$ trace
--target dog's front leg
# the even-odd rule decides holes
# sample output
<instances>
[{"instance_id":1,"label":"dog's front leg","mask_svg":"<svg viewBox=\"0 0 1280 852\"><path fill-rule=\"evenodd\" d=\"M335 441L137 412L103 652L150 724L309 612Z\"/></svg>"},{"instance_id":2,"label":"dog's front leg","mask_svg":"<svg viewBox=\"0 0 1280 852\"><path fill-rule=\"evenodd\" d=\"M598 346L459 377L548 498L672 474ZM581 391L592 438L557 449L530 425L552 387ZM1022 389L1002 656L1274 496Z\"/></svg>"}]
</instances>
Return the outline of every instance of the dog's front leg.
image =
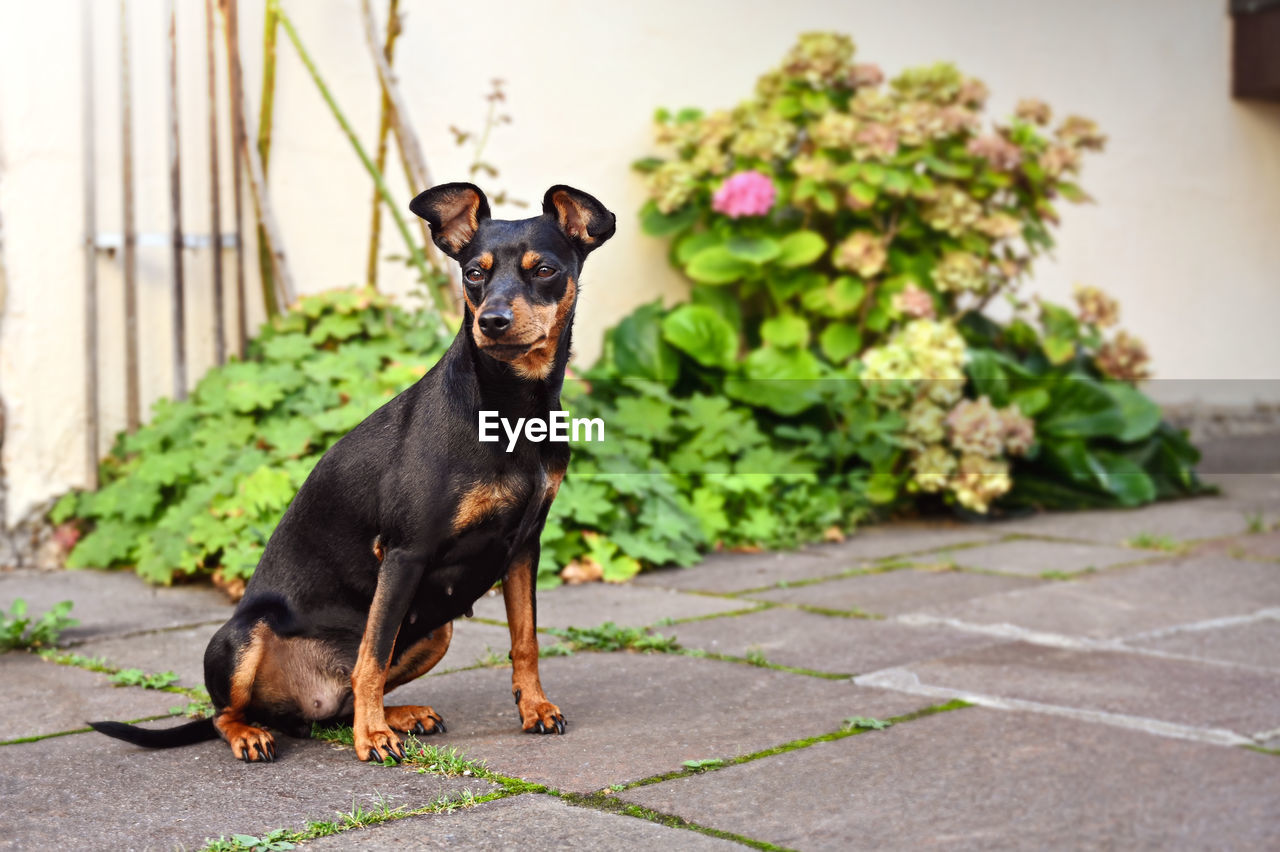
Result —
<instances>
[{"instance_id":1,"label":"dog's front leg","mask_svg":"<svg viewBox=\"0 0 1280 852\"><path fill-rule=\"evenodd\" d=\"M356 752L361 761L404 758L399 738L390 728L385 717L384 698L387 675L399 627L407 612L423 572L424 564L419 554L401 549L393 549L387 552L380 566L378 579L352 675L354 707L353 733Z\"/></svg>"},{"instance_id":2,"label":"dog's front leg","mask_svg":"<svg viewBox=\"0 0 1280 852\"><path fill-rule=\"evenodd\" d=\"M538 552L536 548L532 553L518 556L514 561L503 584L503 594L511 638L511 657L513 665L513 693L521 718L523 731L535 733L564 733L566 722L559 708L547 700L542 688L539 675L539 650L536 632L536 605L535 592Z\"/></svg>"}]
</instances>

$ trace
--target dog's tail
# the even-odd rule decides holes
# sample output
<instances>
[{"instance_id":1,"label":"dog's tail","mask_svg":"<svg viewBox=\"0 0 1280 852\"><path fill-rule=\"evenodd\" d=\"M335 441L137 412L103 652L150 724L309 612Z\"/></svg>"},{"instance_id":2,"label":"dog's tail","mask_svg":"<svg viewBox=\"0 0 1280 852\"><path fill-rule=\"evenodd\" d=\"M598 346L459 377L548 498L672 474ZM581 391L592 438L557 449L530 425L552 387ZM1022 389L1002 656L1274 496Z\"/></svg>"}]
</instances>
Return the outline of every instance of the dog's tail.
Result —
<instances>
[{"instance_id":1,"label":"dog's tail","mask_svg":"<svg viewBox=\"0 0 1280 852\"><path fill-rule=\"evenodd\" d=\"M90 727L105 735L147 748L169 748L190 745L218 738L218 734L211 718L193 721L177 727L162 729L148 729L129 724L117 722L89 722Z\"/></svg>"}]
</instances>

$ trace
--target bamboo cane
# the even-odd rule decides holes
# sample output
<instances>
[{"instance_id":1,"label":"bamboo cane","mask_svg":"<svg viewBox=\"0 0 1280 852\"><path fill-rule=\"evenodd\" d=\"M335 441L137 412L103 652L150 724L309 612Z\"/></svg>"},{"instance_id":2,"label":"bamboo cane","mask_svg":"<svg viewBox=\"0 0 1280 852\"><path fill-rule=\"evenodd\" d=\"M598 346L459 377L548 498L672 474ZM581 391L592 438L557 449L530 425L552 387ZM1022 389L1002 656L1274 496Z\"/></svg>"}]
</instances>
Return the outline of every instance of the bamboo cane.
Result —
<instances>
[{"instance_id":1,"label":"bamboo cane","mask_svg":"<svg viewBox=\"0 0 1280 852\"><path fill-rule=\"evenodd\" d=\"M370 239L366 276L368 284L376 289L377 283L378 256L381 232L381 195L375 185L372 193L371 212ZM390 98L384 88L380 102L380 115L375 164L379 171L385 173L391 105ZM398 0L389 0L389 13L385 43L383 47L383 53L388 63L393 61L395 42L401 30L398 12Z\"/></svg>"},{"instance_id":2,"label":"bamboo cane","mask_svg":"<svg viewBox=\"0 0 1280 852\"><path fill-rule=\"evenodd\" d=\"M168 74L166 78L169 143L171 225L172 229L172 287L173 389L174 399L180 401L186 398L185 284L184 277L184 239L181 211L180 125L177 93L178 73L176 14L173 0L166 0L164 10L167 21L168 61Z\"/></svg>"},{"instance_id":3,"label":"bamboo cane","mask_svg":"<svg viewBox=\"0 0 1280 852\"><path fill-rule=\"evenodd\" d=\"M249 138L253 133L248 115L235 23L236 0L219 0L227 22L228 54L233 73L233 102L239 110L241 118L238 124L236 144L244 163L248 166L249 188L258 221L263 227L272 260L272 270L276 285L269 297L264 293L269 315L273 315L296 299L296 292L286 261L282 237L268 197L261 163L256 147L249 144Z\"/></svg>"},{"instance_id":4,"label":"bamboo cane","mask_svg":"<svg viewBox=\"0 0 1280 852\"><path fill-rule=\"evenodd\" d=\"M210 230L213 249L212 255L214 334L215 363L221 365L226 361L225 313L223 285L219 159L218 143L215 27L213 0L205 0L206 33L206 49L208 84L208 110L210 161Z\"/></svg>"},{"instance_id":5,"label":"bamboo cane","mask_svg":"<svg viewBox=\"0 0 1280 852\"><path fill-rule=\"evenodd\" d=\"M238 350L239 357L244 360L248 337L245 263L244 252L243 191L242 157L238 143L243 132L242 102L234 95L242 89L239 63L229 61L232 54L238 55L238 22L235 0L218 0L219 8L223 16L225 40L228 54L228 77L230 93L231 134L233 198L234 212ZM264 308L269 318L278 314L273 297L264 299Z\"/></svg>"},{"instance_id":6,"label":"bamboo cane","mask_svg":"<svg viewBox=\"0 0 1280 852\"><path fill-rule=\"evenodd\" d=\"M275 4L269 2L264 5L263 55L263 74L257 143L265 180L269 175L269 161L273 123L276 68L276 50L278 22ZM260 277L264 294L272 292L274 285L271 260L263 227L258 225L258 238Z\"/></svg>"},{"instance_id":7,"label":"bamboo cane","mask_svg":"<svg viewBox=\"0 0 1280 852\"><path fill-rule=\"evenodd\" d=\"M137 319L137 279L136 234L133 188L131 75L129 45L129 0L120 0L121 88L123 239L125 335L126 427L129 432L136 431L140 423L140 400Z\"/></svg>"},{"instance_id":8,"label":"bamboo cane","mask_svg":"<svg viewBox=\"0 0 1280 852\"><path fill-rule=\"evenodd\" d=\"M376 24L370 0L361 0L362 15L367 44L375 63L383 93L384 106L390 107L386 114L395 133L407 179L412 189L420 192L433 184L420 143L408 120L408 111L400 94L396 77L391 68L391 57L379 49ZM438 305L448 305L443 311L452 313L456 306L452 287L448 277L437 276L437 282L431 289L433 298ZM438 273L446 268L439 256L431 239L429 229L424 221L418 220L427 259L433 270ZM397 29L396 2L392 0L388 21L389 34L394 21Z\"/></svg>"},{"instance_id":9,"label":"bamboo cane","mask_svg":"<svg viewBox=\"0 0 1280 852\"><path fill-rule=\"evenodd\" d=\"M277 13L281 24L320 93L344 132L387 203L389 211L409 251L411 261L424 280L431 281L431 275L421 248L411 235L405 220L393 200L382 174L368 155L319 73L311 57L302 44L290 18L275 0L267 0L277 5ZM442 316L452 312L452 307L447 296L436 289L432 294L437 308L436 318L444 332L448 330Z\"/></svg>"}]
</instances>

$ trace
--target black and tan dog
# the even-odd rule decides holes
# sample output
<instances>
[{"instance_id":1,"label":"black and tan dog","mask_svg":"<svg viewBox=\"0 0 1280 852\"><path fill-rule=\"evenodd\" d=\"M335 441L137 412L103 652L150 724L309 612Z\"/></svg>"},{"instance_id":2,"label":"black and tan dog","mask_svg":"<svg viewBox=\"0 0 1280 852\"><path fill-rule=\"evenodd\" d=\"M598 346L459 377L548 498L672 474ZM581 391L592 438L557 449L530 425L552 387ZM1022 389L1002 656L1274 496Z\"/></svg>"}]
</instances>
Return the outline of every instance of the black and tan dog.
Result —
<instances>
[{"instance_id":1,"label":"black and tan dog","mask_svg":"<svg viewBox=\"0 0 1280 852\"><path fill-rule=\"evenodd\" d=\"M364 420L324 455L285 512L233 616L212 638L205 655L205 682L217 713L212 718L165 730L148 730L113 722L94 723L95 730L146 747L171 747L221 736L244 761L274 760L277 751L269 727L300 735L314 721L353 720L355 749L361 760L404 757L397 731L444 732L441 715L428 706L383 706L385 693L426 673L445 655L455 619L501 579L512 643L513 691L524 731L565 733L563 712L545 696L539 679L534 597L540 533L569 461L568 444L521 440L516 447L478 441L478 412L488 409L507 419L543 418L558 408L584 258L614 234L614 216L593 197L566 186L553 186L545 195L542 215L518 221L492 220L485 195L472 184L454 183L431 188L414 199L410 208L429 223L435 244L461 265L466 306L462 327L447 353L421 380Z\"/></svg>"}]
</instances>

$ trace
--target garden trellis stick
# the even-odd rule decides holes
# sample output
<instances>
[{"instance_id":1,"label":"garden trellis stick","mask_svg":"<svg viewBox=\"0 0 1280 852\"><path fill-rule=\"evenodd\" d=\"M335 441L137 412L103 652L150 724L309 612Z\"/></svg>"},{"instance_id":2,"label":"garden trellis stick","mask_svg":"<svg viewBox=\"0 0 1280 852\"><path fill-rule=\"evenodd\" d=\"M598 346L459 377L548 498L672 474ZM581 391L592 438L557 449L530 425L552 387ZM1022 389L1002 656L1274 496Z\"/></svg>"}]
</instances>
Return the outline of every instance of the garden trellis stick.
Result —
<instances>
[{"instance_id":1,"label":"garden trellis stick","mask_svg":"<svg viewBox=\"0 0 1280 852\"><path fill-rule=\"evenodd\" d=\"M90 0L81 0L82 122L82 146L84 181L84 253L85 277L84 334L85 400L86 488L97 489L99 417L98 396L98 325L98 289L96 243L97 228L96 209L96 147L95 143L94 64L92 6Z\"/></svg>"},{"instance_id":2,"label":"garden trellis stick","mask_svg":"<svg viewBox=\"0 0 1280 852\"><path fill-rule=\"evenodd\" d=\"M385 50L379 47L376 22L370 0L361 0L362 15L367 45L374 60L383 92L382 106L384 118L388 120L395 135L411 190L417 191L432 186L433 182L418 138L408 121L408 110L399 92L397 79L391 67L391 51L395 36L400 31L396 0L391 0L389 11L387 45ZM419 220L426 256L434 271L441 272L444 267L431 239L425 221ZM452 312L453 304L452 290L448 278L443 278L431 288L438 305L447 304ZM378 166L379 171L383 171L385 156Z\"/></svg>"},{"instance_id":3,"label":"garden trellis stick","mask_svg":"<svg viewBox=\"0 0 1280 852\"><path fill-rule=\"evenodd\" d=\"M122 151L123 240L125 339L126 429L130 432L136 431L140 423L140 403L137 314L137 270L132 148L132 108L129 38L129 0L120 0L120 36L121 62L120 79Z\"/></svg>"},{"instance_id":4,"label":"garden trellis stick","mask_svg":"<svg viewBox=\"0 0 1280 852\"><path fill-rule=\"evenodd\" d=\"M317 69L311 57L302 44L290 18L275 0L268 0L277 6L277 13L281 24L320 93L385 199L393 219L409 250L411 261L424 281L431 281L432 277L421 248L413 238L403 217L393 199L382 175L368 155ZM448 333L448 328L442 316L453 312L447 296L438 289L432 289L432 295L436 304L436 319L442 331Z\"/></svg>"},{"instance_id":5,"label":"garden trellis stick","mask_svg":"<svg viewBox=\"0 0 1280 852\"><path fill-rule=\"evenodd\" d=\"M213 249L212 254L214 333L215 364L225 364L226 356L221 226L220 183L218 136L215 37L215 26L213 0L205 0L207 74L208 78L208 114L210 157L210 232Z\"/></svg>"},{"instance_id":6,"label":"garden trellis stick","mask_svg":"<svg viewBox=\"0 0 1280 852\"><path fill-rule=\"evenodd\" d=\"M273 124L276 71L276 48L278 29L278 20L275 3L267 2L264 6L263 51L263 74L257 140L258 151L261 159L264 180L269 177L269 162ZM260 278L265 298L269 298L274 286L274 280L271 261L263 228L259 223L257 232L259 256Z\"/></svg>"},{"instance_id":7,"label":"garden trellis stick","mask_svg":"<svg viewBox=\"0 0 1280 852\"><path fill-rule=\"evenodd\" d=\"M287 266L282 237L269 200L261 163L256 146L250 146L248 139L251 134L238 45L238 35L236 31L236 0L220 0L227 25L228 53L233 72L233 103L238 106L241 118L238 124L236 144L244 163L248 166L250 191L258 221L263 227L269 246L275 283L271 299L266 299L268 314L272 315L296 299L296 290Z\"/></svg>"},{"instance_id":8,"label":"garden trellis stick","mask_svg":"<svg viewBox=\"0 0 1280 852\"><path fill-rule=\"evenodd\" d=\"M239 63L229 61L238 42L235 37L237 18L234 0L218 0L223 16L228 57L228 77L230 94L232 173L234 217L237 308L237 350L241 360L245 357L248 336L244 250L244 234L242 184L242 161L238 141L243 133L242 103L236 96L242 86ZM274 315L274 299L264 299L264 307L269 317Z\"/></svg>"},{"instance_id":9,"label":"garden trellis stick","mask_svg":"<svg viewBox=\"0 0 1280 852\"><path fill-rule=\"evenodd\" d=\"M167 24L168 73L166 77L167 108L169 137L168 141L172 243L172 338L173 390L174 400L186 399L185 321L184 240L181 211L180 129L178 103L178 70L176 14L173 0L165 0L164 14Z\"/></svg>"},{"instance_id":10,"label":"garden trellis stick","mask_svg":"<svg viewBox=\"0 0 1280 852\"><path fill-rule=\"evenodd\" d=\"M366 282L376 289L381 229L381 210L382 200L380 192L375 185L372 193L370 235L370 240L366 271ZM375 157L375 164L379 171L385 172L390 124L391 102L384 88L381 98L379 124ZM393 62L395 42L402 30L398 13L398 0L389 0L389 11L386 37L382 52L388 63ZM407 175L407 164L406 160L405 165Z\"/></svg>"}]
</instances>

